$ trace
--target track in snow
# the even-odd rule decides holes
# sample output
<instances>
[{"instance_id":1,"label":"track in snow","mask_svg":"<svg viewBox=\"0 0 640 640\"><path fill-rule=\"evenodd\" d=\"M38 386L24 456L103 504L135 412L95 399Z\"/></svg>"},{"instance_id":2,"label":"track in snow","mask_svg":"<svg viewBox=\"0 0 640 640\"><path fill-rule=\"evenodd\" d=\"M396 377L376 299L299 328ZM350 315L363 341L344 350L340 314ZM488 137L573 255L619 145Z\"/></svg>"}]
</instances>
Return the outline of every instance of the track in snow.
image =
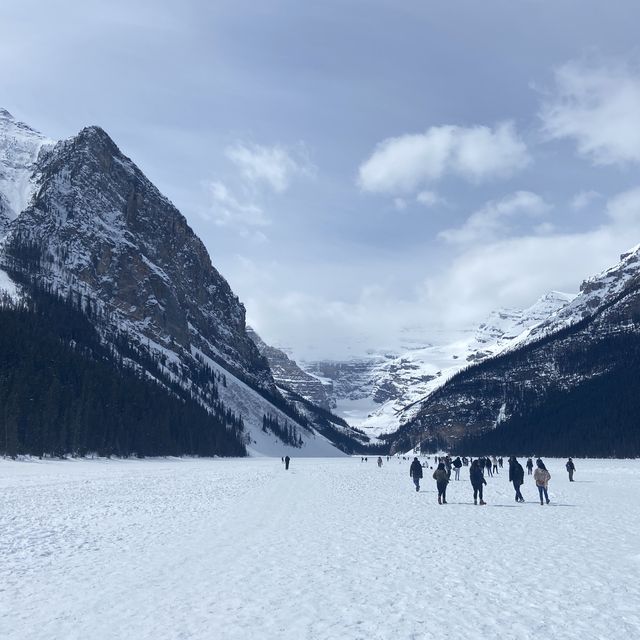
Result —
<instances>
[{"instance_id":1,"label":"track in snow","mask_svg":"<svg viewBox=\"0 0 640 640\"><path fill-rule=\"evenodd\" d=\"M591 639L640 636L640 549L636 543L640 516L640 463L633 461L578 461L577 483L569 484L561 461L550 461L552 506L540 507L532 480L526 477L523 493L532 502L516 506L506 472L488 481L486 507L473 507L466 469L460 482L451 482L447 506L437 506L434 482L426 476L421 493L414 492L408 473L409 462L390 461L382 469L358 459L294 459L287 473L278 459L218 460L16 462L0 461L0 487L3 497L0 545L0 637L15 640L86 639L302 639L481 637Z\"/></svg>"}]
</instances>

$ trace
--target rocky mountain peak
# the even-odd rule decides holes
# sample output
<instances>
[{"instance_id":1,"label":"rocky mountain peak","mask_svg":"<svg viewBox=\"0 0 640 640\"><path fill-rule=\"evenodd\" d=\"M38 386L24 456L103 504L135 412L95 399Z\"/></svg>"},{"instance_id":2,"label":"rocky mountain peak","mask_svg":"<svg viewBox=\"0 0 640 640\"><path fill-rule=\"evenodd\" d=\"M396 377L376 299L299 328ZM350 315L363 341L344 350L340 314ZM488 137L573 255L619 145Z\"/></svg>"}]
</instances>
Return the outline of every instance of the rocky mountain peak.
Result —
<instances>
[{"instance_id":1,"label":"rocky mountain peak","mask_svg":"<svg viewBox=\"0 0 640 640\"><path fill-rule=\"evenodd\" d=\"M57 143L40 156L33 197L29 205L8 227L9 249L20 251L20 247L36 247L39 254L38 277L46 280L57 290L75 289L101 302L140 335L166 347L173 344L188 354L195 348L215 359L229 364L260 386L275 387L266 363L246 333L244 308L222 276L213 268L207 250L179 211L158 190L99 126L86 127L72 138Z\"/></svg>"}]
</instances>

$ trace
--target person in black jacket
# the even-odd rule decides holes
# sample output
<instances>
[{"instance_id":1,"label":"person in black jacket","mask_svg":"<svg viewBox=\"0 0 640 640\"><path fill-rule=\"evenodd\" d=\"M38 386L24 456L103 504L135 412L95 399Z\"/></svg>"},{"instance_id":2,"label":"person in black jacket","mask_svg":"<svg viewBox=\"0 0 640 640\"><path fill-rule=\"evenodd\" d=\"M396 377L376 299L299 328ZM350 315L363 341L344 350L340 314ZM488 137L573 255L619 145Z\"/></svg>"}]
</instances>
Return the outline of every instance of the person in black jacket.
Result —
<instances>
[{"instance_id":1,"label":"person in black jacket","mask_svg":"<svg viewBox=\"0 0 640 640\"><path fill-rule=\"evenodd\" d=\"M410 467L410 477L412 477L417 491L419 491L420 487L420 480L423 476L423 472L422 467L417 457L415 457Z\"/></svg>"},{"instance_id":2,"label":"person in black jacket","mask_svg":"<svg viewBox=\"0 0 640 640\"><path fill-rule=\"evenodd\" d=\"M285 470L288 470L289 468L290 462L290 458L287 454L284 459L285 466Z\"/></svg>"},{"instance_id":3,"label":"person in black jacket","mask_svg":"<svg viewBox=\"0 0 640 640\"><path fill-rule=\"evenodd\" d=\"M460 472L460 470L462 466L462 462L459 456L453 460L452 465L455 471L455 480L459 480Z\"/></svg>"},{"instance_id":4,"label":"person in black jacket","mask_svg":"<svg viewBox=\"0 0 640 640\"><path fill-rule=\"evenodd\" d=\"M528 458L526 464L528 475L530 475L532 474L533 466L533 462L531 458Z\"/></svg>"},{"instance_id":5,"label":"person in black jacket","mask_svg":"<svg viewBox=\"0 0 640 640\"><path fill-rule=\"evenodd\" d=\"M471 465L470 470L470 479L474 492L474 504L478 504L478 496L480 500L480 505L484 505L486 504L483 499L483 487L486 483L483 473L477 460L474 460Z\"/></svg>"},{"instance_id":6,"label":"person in black jacket","mask_svg":"<svg viewBox=\"0 0 640 640\"><path fill-rule=\"evenodd\" d=\"M521 485L524 483L524 469L513 455L509 460L509 479L513 484L515 491L515 498L516 502L525 502L520 490Z\"/></svg>"},{"instance_id":7,"label":"person in black jacket","mask_svg":"<svg viewBox=\"0 0 640 640\"><path fill-rule=\"evenodd\" d=\"M447 485L449 481L450 475L447 471L444 463L440 463L436 469L433 474L433 478L436 480L438 493L438 504L447 504L446 497L446 491Z\"/></svg>"},{"instance_id":8,"label":"person in black jacket","mask_svg":"<svg viewBox=\"0 0 640 640\"><path fill-rule=\"evenodd\" d=\"M492 458L488 457L485 460L485 466L487 474L489 477L493 477L492 468L492 464L491 459Z\"/></svg>"},{"instance_id":9,"label":"person in black jacket","mask_svg":"<svg viewBox=\"0 0 640 640\"><path fill-rule=\"evenodd\" d=\"M566 464L566 468L568 472L570 482L573 482L573 475L575 471L576 470L575 465L571 457L570 456Z\"/></svg>"}]
</instances>

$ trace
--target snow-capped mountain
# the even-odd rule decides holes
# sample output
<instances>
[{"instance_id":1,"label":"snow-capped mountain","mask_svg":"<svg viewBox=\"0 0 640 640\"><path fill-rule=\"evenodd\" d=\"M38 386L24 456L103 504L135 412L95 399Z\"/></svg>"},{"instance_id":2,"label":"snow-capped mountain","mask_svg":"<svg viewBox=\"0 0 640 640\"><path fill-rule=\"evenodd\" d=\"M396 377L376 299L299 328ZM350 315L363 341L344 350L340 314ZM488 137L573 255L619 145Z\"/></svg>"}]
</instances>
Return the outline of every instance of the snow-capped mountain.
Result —
<instances>
[{"instance_id":1,"label":"snow-capped mountain","mask_svg":"<svg viewBox=\"0 0 640 640\"><path fill-rule=\"evenodd\" d=\"M340 362L302 362L303 369L324 381L337 413L372 437L393 432L413 417L424 399L462 369L499 353L542 322L550 319L576 296L553 291L543 296L526 310L504 309L494 312L474 331L462 332L452 341L415 348L400 354L386 354Z\"/></svg>"},{"instance_id":2,"label":"snow-capped mountain","mask_svg":"<svg viewBox=\"0 0 640 640\"><path fill-rule=\"evenodd\" d=\"M23 123L17 122L9 112L4 109L0 108L0 235L8 222L16 218L19 213L23 210L34 193L35 185L33 178L37 158L42 148L52 144L52 141Z\"/></svg>"},{"instance_id":3,"label":"snow-capped mountain","mask_svg":"<svg viewBox=\"0 0 640 640\"><path fill-rule=\"evenodd\" d=\"M543 442L556 453L574 451L619 454L621 446L630 451L637 450L637 432L636 423L638 394L635 381L640 365L640 246L623 256L617 265L585 281L577 296L541 322L527 328L518 336L495 350L493 356L456 374L417 406L414 416L404 423L392 440L399 449L422 442L430 446L450 446L463 443L468 447L498 447L507 443L523 452L539 451Z\"/></svg>"},{"instance_id":4,"label":"snow-capped mountain","mask_svg":"<svg viewBox=\"0 0 640 640\"><path fill-rule=\"evenodd\" d=\"M313 428L313 424L279 393L267 361L260 353L246 330L245 308L212 264L206 249L179 212L99 127L86 127L77 136L54 144L3 110L0 121L0 199L5 227L0 237L0 266L59 294L78 296L96 309L94 317L106 341L114 330L125 333L161 361L163 370L206 404L206 391L188 371L204 365L226 381L218 390L225 407L243 419L249 452L281 454L287 448L272 430L262 428L265 414L295 427L305 444L294 449L296 455L336 455L337 449Z\"/></svg>"}]
</instances>

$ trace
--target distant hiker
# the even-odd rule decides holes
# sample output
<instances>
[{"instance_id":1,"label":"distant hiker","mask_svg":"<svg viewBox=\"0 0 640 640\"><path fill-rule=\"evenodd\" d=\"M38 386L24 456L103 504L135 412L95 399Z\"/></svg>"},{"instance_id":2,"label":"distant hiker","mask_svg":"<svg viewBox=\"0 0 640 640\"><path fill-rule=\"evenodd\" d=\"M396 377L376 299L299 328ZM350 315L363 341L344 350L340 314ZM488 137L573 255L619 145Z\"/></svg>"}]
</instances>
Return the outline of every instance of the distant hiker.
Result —
<instances>
[{"instance_id":1,"label":"distant hiker","mask_svg":"<svg viewBox=\"0 0 640 640\"><path fill-rule=\"evenodd\" d=\"M575 470L576 470L575 465L571 457L570 456L565 466L568 472L570 482L574 482L573 477Z\"/></svg>"},{"instance_id":2,"label":"distant hiker","mask_svg":"<svg viewBox=\"0 0 640 640\"><path fill-rule=\"evenodd\" d=\"M496 457L497 456L493 456L491 460L492 464L492 469L493 473L498 474L498 461Z\"/></svg>"},{"instance_id":3,"label":"distant hiker","mask_svg":"<svg viewBox=\"0 0 640 640\"><path fill-rule=\"evenodd\" d=\"M485 466L487 473L488 477L493 477L491 460L488 456L485 461Z\"/></svg>"},{"instance_id":4,"label":"distant hiker","mask_svg":"<svg viewBox=\"0 0 640 640\"><path fill-rule=\"evenodd\" d=\"M465 467L468 466L469 462L468 458L465 456L463 456L462 461L462 462Z\"/></svg>"},{"instance_id":5,"label":"distant hiker","mask_svg":"<svg viewBox=\"0 0 640 640\"><path fill-rule=\"evenodd\" d=\"M288 470L289 468L290 461L290 457L287 455L286 457L285 455L284 461L285 465L285 469Z\"/></svg>"},{"instance_id":6,"label":"distant hiker","mask_svg":"<svg viewBox=\"0 0 640 640\"><path fill-rule=\"evenodd\" d=\"M526 465L528 471L528 475L531 475L532 473L533 466L533 462L531 458L528 458Z\"/></svg>"},{"instance_id":7,"label":"distant hiker","mask_svg":"<svg viewBox=\"0 0 640 640\"><path fill-rule=\"evenodd\" d=\"M508 459L509 465L509 479L513 484L515 491L515 502L525 502L520 490L521 485L524 483L524 470L523 468L514 456L513 456Z\"/></svg>"},{"instance_id":8,"label":"distant hiker","mask_svg":"<svg viewBox=\"0 0 640 640\"><path fill-rule=\"evenodd\" d=\"M412 477L417 491L419 491L420 487L420 480L423 476L423 472L422 467L417 457L415 457L410 467L410 477Z\"/></svg>"},{"instance_id":9,"label":"distant hiker","mask_svg":"<svg viewBox=\"0 0 640 640\"><path fill-rule=\"evenodd\" d=\"M476 460L471 463L470 472L470 481L472 485L474 493L474 504L478 504L478 497L480 500L480 505L484 505L486 504L483 499L483 487L486 483L479 462Z\"/></svg>"},{"instance_id":10,"label":"distant hiker","mask_svg":"<svg viewBox=\"0 0 640 640\"><path fill-rule=\"evenodd\" d=\"M503 458L501 455L498 459L498 463L500 468L503 468Z\"/></svg>"},{"instance_id":11,"label":"distant hiker","mask_svg":"<svg viewBox=\"0 0 640 640\"><path fill-rule=\"evenodd\" d=\"M436 481L438 493L438 504L447 504L446 499L446 490L450 475L447 471L444 463L440 463L437 469L433 472L433 477Z\"/></svg>"},{"instance_id":12,"label":"distant hiker","mask_svg":"<svg viewBox=\"0 0 640 640\"><path fill-rule=\"evenodd\" d=\"M459 480L460 472L460 470L462 466L462 462L459 456L452 462L455 472L455 480Z\"/></svg>"},{"instance_id":13,"label":"distant hiker","mask_svg":"<svg viewBox=\"0 0 640 640\"><path fill-rule=\"evenodd\" d=\"M543 496L546 501L546 505L550 503L547 490L549 481L551 476L546 467L541 459L537 459L536 463L537 467L534 473L534 480L538 489L540 498L540 504L543 505Z\"/></svg>"},{"instance_id":14,"label":"distant hiker","mask_svg":"<svg viewBox=\"0 0 640 640\"><path fill-rule=\"evenodd\" d=\"M377 463L379 468L381 468L383 465L383 461L381 457L378 457Z\"/></svg>"}]
</instances>

